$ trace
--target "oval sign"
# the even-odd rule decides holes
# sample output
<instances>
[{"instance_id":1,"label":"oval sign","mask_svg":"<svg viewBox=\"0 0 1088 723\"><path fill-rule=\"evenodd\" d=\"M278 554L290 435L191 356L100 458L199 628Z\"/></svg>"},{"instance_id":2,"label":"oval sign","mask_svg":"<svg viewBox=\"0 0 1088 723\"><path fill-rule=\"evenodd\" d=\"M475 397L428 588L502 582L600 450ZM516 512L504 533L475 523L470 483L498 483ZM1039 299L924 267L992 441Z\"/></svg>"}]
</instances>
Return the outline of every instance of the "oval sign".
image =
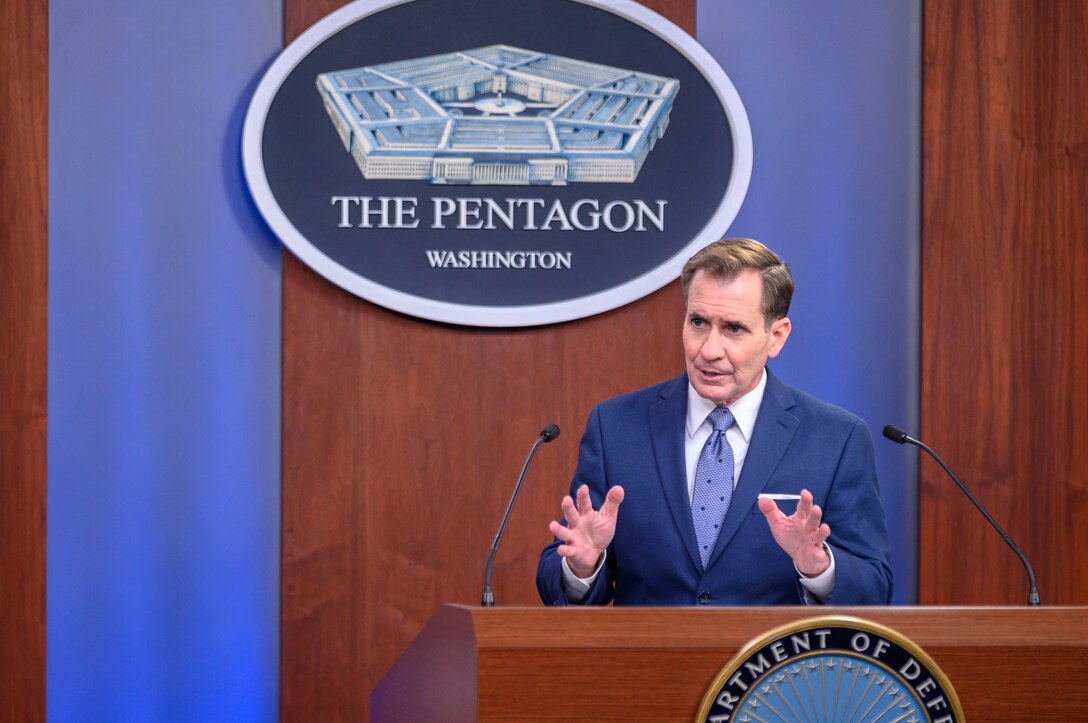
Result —
<instances>
[{"instance_id":1,"label":"oval sign","mask_svg":"<svg viewBox=\"0 0 1088 723\"><path fill-rule=\"evenodd\" d=\"M393 310L436 321L479 326L514 327L560 322L599 313L636 300L675 279L688 256L725 233L740 209L752 171L752 139L747 117L733 84L707 52L677 26L639 4L621 0L358 0L325 17L291 43L264 75L249 106L242 137L245 176L259 210L283 243L313 270L348 291Z\"/></svg>"}]
</instances>

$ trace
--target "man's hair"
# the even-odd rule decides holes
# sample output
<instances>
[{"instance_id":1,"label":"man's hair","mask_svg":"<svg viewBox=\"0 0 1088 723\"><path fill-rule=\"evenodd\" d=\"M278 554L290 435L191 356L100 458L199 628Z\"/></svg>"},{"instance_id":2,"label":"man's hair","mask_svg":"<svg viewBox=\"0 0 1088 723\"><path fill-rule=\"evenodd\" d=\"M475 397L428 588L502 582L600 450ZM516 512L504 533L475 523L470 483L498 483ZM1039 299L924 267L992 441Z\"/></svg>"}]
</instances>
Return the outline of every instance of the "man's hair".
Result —
<instances>
[{"instance_id":1,"label":"man's hair","mask_svg":"<svg viewBox=\"0 0 1088 723\"><path fill-rule=\"evenodd\" d=\"M785 317L788 313L794 287L792 275L788 267L778 255L759 242L749 238L729 238L713 242L698 252L688 260L681 273L682 288L686 303L691 281L697 271L703 271L707 276L723 281L732 281L743 271L754 270L760 274L762 282L761 310L767 327L775 320Z\"/></svg>"}]
</instances>

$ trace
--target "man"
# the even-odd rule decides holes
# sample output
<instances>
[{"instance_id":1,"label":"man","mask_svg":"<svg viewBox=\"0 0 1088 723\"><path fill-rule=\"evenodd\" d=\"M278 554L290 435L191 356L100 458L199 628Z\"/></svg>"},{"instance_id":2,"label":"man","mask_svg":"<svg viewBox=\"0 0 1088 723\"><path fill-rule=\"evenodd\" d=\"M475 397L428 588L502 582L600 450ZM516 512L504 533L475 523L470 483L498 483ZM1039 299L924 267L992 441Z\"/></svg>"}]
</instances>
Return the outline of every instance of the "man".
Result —
<instances>
[{"instance_id":1,"label":"man","mask_svg":"<svg viewBox=\"0 0 1088 723\"><path fill-rule=\"evenodd\" d=\"M542 552L536 583L544 604L628 604L651 605L888 604L892 583L884 516L878 493L872 444L866 425L856 416L781 383L766 367L767 359L778 356L792 327L787 315L793 291L792 275L777 254L751 239L725 239L707 247L688 260L681 277L687 307L682 336L687 372L669 381L603 402L590 413L569 495L561 502L565 523L551 522L550 529L557 539Z\"/></svg>"}]
</instances>

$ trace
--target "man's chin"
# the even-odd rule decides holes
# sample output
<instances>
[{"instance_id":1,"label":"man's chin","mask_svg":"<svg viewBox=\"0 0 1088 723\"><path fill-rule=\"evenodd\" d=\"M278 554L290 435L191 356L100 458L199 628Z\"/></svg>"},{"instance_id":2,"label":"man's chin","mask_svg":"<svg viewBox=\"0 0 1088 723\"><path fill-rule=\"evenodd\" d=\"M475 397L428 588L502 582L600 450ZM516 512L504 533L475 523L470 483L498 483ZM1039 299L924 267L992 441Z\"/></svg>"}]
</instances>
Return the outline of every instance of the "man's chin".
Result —
<instances>
[{"instance_id":1,"label":"man's chin","mask_svg":"<svg viewBox=\"0 0 1088 723\"><path fill-rule=\"evenodd\" d=\"M724 404L730 398L729 391L724 384L720 385L714 384L707 384L704 380L700 380L696 383L692 385L698 395L719 405Z\"/></svg>"}]
</instances>

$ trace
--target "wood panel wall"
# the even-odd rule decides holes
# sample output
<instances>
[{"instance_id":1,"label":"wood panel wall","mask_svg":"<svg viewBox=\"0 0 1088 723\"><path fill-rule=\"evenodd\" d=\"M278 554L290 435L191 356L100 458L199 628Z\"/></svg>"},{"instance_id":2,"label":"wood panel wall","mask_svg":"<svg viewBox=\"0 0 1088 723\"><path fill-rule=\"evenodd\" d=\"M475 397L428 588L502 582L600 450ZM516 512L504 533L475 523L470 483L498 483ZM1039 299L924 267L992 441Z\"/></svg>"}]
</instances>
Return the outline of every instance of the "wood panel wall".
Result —
<instances>
[{"instance_id":1,"label":"wood panel wall","mask_svg":"<svg viewBox=\"0 0 1088 723\"><path fill-rule=\"evenodd\" d=\"M47 229L47 173L48 3L44 0L1 0L0 5L0 195L0 720L42 721L45 715L46 387Z\"/></svg>"},{"instance_id":2,"label":"wood panel wall","mask_svg":"<svg viewBox=\"0 0 1088 723\"><path fill-rule=\"evenodd\" d=\"M672 376L684 368L680 340L683 304L677 283L622 309L580 321L533 329L485 330L425 322L378 307L338 289L285 253L283 288L283 483L281 639L281 716L284 721L365 720L370 690L443 602L479 603L486 555L522 463L539 431L550 421L561 425L562 437L540 449L505 536L493 573L496 604L538 604L534 581L539 550L551 539L546 524L559 515L558 502L567 490L586 416L595 401ZM285 0L286 42L341 3L322 0ZM645 3L694 34L695 0L662 1Z\"/></svg>"},{"instance_id":3,"label":"wood panel wall","mask_svg":"<svg viewBox=\"0 0 1088 723\"><path fill-rule=\"evenodd\" d=\"M1088 400L1088 4L1080 0L926 0L924 24L924 102L921 433L966 480L1035 564L1043 604L1086 604L1088 598ZM920 488L920 602L928 604L1022 604L1027 597L1025 575L1018 561L934 463L922 460Z\"/></svg>"}]
</instances>

